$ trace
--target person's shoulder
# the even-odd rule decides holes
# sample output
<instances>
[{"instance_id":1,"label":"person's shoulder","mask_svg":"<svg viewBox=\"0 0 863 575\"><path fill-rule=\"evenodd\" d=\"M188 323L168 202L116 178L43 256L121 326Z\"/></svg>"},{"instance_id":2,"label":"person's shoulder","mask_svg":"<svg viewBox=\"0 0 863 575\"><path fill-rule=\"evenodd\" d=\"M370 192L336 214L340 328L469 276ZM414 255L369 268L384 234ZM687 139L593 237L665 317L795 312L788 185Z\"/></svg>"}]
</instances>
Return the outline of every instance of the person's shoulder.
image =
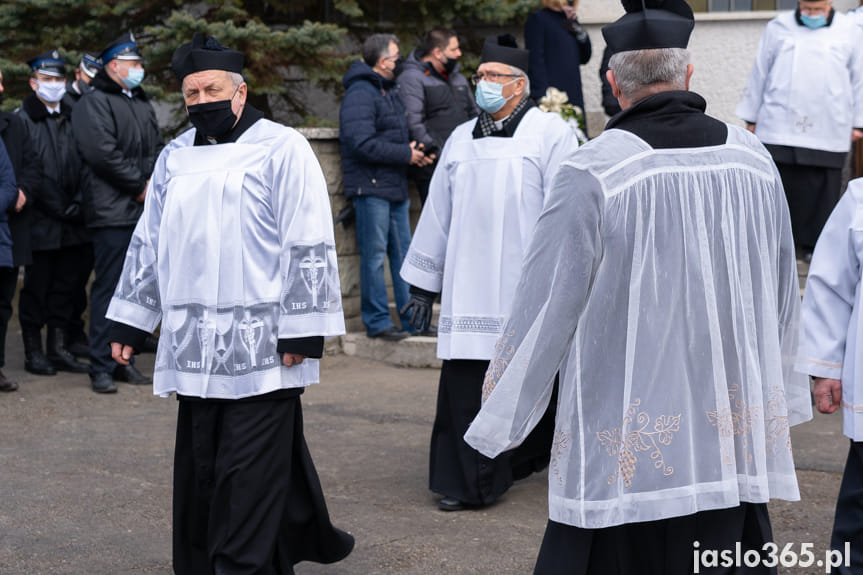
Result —
<instances>
[{"instance_id":1,"label":"person's shoulder","mask_svg":"<svg viewBox=\"0 0 863 575\"><path fill-rule=\"evenodd\" d=\"M573 167L598 175L612 170L617 166L635 158L639 155L652 152L653 148L639 137L625 130L612 128L604 131L597 137L578 147L565 163Z\"/></svg>"}]
</instances>

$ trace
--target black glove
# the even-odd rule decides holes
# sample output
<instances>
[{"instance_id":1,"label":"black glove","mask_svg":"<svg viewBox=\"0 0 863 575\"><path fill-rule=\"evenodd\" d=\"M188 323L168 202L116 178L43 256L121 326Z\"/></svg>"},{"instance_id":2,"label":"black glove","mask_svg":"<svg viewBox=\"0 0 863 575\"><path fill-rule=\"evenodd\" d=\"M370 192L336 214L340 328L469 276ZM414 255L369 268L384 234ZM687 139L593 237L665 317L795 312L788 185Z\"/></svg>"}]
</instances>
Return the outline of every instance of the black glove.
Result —
<instances>
[{"instance_id":1,"label":"black glove","mask_svg":"<svg viewBox=\"0 0 863 575\"><path fill-rule=\"evenodd\" d=\"M424 331L430 324L432 316L432 306L438 294L434 292L430 292L411 285L410 290L411 295L409 300L405 306L400 310L400 314L404 315L410 313L409 324L420 331Z\"/></svg>"}]
</instances>

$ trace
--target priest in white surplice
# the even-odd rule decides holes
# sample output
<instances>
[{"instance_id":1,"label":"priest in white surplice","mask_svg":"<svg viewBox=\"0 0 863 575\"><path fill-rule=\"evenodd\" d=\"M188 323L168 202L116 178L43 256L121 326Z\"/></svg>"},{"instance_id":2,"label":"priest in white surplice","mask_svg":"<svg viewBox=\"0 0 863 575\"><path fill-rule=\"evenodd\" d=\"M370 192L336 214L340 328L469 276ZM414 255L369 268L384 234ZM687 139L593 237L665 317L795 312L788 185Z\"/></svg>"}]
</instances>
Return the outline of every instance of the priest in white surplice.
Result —
<instances>
[{"instance_id":1,"label":"priest in white surplice","mask_svg":"<svg viewBox=\"0 0 863 575\"><path fill-rule=\"evenodd\" d=\"M263 114L246 103L247 86L242 77L243 54L221 46L214 38L197 33L192 42L177 48L172 61L193 126L162 150L150 182L143 212L130 243L123 272L107 313L112 325L113 358L122 364L161 321L153 390L162 397L177 393L179 406L174 473L173 567L177 573L293 573L292 564L305 560L328 563L342 559L353 547L353 537L331 526L319 480L304 439L300 395L305 387L318 382L324 338L345 333L330 208L325 178L310 146L300 133L262 118Z\"/></svg>"},{"instance_id":2,"label":"priest in white surplice","mask_svg":"<svg viewBox=\"0 0 863 575\"><path fill-rule=\"evenodd\" d=\"M863 292L860 288L863 280L863 179L852 180L827 222L816 245L808 274L802 308L800 345L797 367L801 372L814 376L815 382L813 394L818 410L824 413L832 413L842 408L844 433L851 441L843 478L836 506L831 548L845 552L845 542L851 542L851 570L843 566L837 572L847 575L863 571L863 430L863 341L860 314L863 309Z\"/></svg>"},{"instance_id":3,"label":"priest in white surplice","mask_svg":"<svg viewBox=\"0 0 863 575\"><path fill-rule=\"evenodd\" d=\"M526 73L529 53L517 48L514 38L508 35L486 40L475 80L477 103L483 111L478 118L460 125L447 140L430 185L430 191L400 275L411 285L411 313L415 327L422 329L430 317L431 304L442 291L437 353L443 361L430 454L430 490L443 495L438 507L453 510L492 503L516 480L546 466L552 431L553 413L523 450L490 461L465 444L462 437L480 405L482 380L511 301L524 253L558 165L578 147L574 132L558 115L541 112L531 101Z\"/></svg>"},{"instance_id":4,"label":"priest in white surplice","mask_svg":"<svg viewBox=\"0 0 863 575\"><path fill-rule=\"evenodd\" d=\"M836 11L831 0L798 0L798 10L783 13L768 22L759 44L756 60L736 111L768 149L778 167L789 203L794 238L802 258L808 259L823 226L840 196L842 185L842 170L852 142L863 137L863 33L851 17Z\"/></svg>"},{"instance_id":5,"label":"priest in white surplice","mask_svg":"<svg viewBox=\"0 0 863 575\"><path fill-rule=\"evenodd\" d=\"M772 498L799 500L788 427L811 418L808 381L792 370L800 302L790 221L780 179L767 151L751 133L706 116L706 100L688 90L692 68L686 48L695 20L686 0L665 0L660 9L628 1L628 14L602 30L612 53L609 80L623 109L600 136L583 146L560 167L527 251L511 309L484 384L484 403L464 439L490 458L520 444L543 414L557 371L561 370L555 433L549 469L549 521L537 563L536 574L683 575L694 571L694 549L762 552L772 536L766 503Z\"/></svg>"}]
</instances>

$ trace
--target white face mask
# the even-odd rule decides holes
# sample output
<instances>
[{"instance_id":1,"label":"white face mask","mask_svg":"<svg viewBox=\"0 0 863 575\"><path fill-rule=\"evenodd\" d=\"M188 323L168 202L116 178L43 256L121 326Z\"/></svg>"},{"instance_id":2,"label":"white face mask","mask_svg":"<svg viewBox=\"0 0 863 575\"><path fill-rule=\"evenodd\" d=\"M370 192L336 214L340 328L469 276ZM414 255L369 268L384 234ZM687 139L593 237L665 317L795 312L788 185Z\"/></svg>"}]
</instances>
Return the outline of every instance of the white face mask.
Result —
<instances>
[{"instance_id":1,"label":"white face mask","mask_svg":"<svg viewBox=\"0 0 863 575\"><path fill-rule=\"evenodd\" d=\"M52 103L57 103L62 99L66 92L66 87L65 82L41 81L37 81L37 93L45 102Z\"/></svg>"}]
</instances>

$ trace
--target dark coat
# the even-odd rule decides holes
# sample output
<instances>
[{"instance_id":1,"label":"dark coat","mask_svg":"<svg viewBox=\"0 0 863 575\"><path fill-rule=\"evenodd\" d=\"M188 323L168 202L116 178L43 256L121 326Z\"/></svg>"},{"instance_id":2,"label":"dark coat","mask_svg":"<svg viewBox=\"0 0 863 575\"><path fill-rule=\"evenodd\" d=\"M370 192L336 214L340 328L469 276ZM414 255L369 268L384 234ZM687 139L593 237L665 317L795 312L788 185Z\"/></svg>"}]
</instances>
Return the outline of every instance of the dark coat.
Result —
<instances>
[{"instance_id":1,"label":"dark coat","mask_svg":"<svg viewBox=\"0 0 863 575\"><path fill-rule=\"evenodd\" d=\"M71 122L73 103L71 97L65 96L61 102L59 115L55 117L50 116L45 105L32 93L23 100L19 113L27 125L42 171L41 186L32 205L31 235L33 251L52 250L87 243L89 238L83 219L83 192L88 182L88 170L78 152Z\"/></svg>"},{"instance_id":2,"label":"dark coat","mask_svg":"<svg viewBox=\"0 0 863 575\"><path fill-rule=\"evenodd\" d=\"M164 144L154 111L145 93L139 88L133 89L131 98L125 95L119 85L110 78L104 69L99 71L91 83L93 90L84 94L74 106L72 117L73 129L81 155L90 169L92 176L90 184L84 193L85 220L88 227L135 226L144 204L134 201L145 189L158 156Z\"/></svg>"},{"instance_id":3,"label":"dark coat","mask_svg":"<svg viewBox=\"0 0 863 575\"><path fill-rule=\"evenodd\" d=\"M0 267L13 267L12 248L12 239L7 220L6 211L15 204L18 196L18 189L12 164L6 151L5 144L0 143Z\"/></svg>"},{"instance_id":4,"label":"dark coat","mask_svg":"<svg viewBox=\"0 0 863 575\"><path fill-rule=\"evenodd\" d=\"M537 100L544 96L548 87L554 87L567 93L570 102L575 105L584 108L581 79L579 66L588 62L592 51L589 37L585 32L577 33L572 30L572 25L564 13L545 8L530 15L525 25L525 44L530 53L529 76L531 84L531 96Z\"/></svg>"},{"instance_id":5,"label":"dark coat","mask_svg":"<svg viewBox=\"0 0 863 575\"><path fill-rule=\"evenodd\" d=\"M340 110L340 146L342 161L344 188L347 199L363 194L395 202L405 201L408 197L407 168L411 159L410 141L404 107L397 91L394 80L385 79L362 61L355 61L343 79L346 91Z\"/></svg>"},{"instance_id":6,"label":"dark coat","mask_svg":"<svg viewBox=\"0 0 863 575\"><path fill-rule=\"evenodd\" d=\"M21 212L14 212L15 201L10 205L6 212L13 245L13 266L26 266L32 263L30 228L31 206L41 185L41 168L23 120L16 114L0 111L0 133L14 170L17 187L22 190L27 198L27 202Z\"/></svg>"},{"instance_id":7,"label":"dark coat","mask_svg":"<svg viewBox=\"0 0 863 575\"><path fill-rule=\"evenodd\" d=\"M457 126L477 116L479 112L467 81L459 71L458 64L448 78L441 75L431 63L422 61L415 50L404 63L397 78L399 93L406 110L410 139L424 145L426 150L436 151L438 157L448 137ZM430 179L434 169L434 164L417 170L421 179Z\"/></svg>"}]
</instances>

